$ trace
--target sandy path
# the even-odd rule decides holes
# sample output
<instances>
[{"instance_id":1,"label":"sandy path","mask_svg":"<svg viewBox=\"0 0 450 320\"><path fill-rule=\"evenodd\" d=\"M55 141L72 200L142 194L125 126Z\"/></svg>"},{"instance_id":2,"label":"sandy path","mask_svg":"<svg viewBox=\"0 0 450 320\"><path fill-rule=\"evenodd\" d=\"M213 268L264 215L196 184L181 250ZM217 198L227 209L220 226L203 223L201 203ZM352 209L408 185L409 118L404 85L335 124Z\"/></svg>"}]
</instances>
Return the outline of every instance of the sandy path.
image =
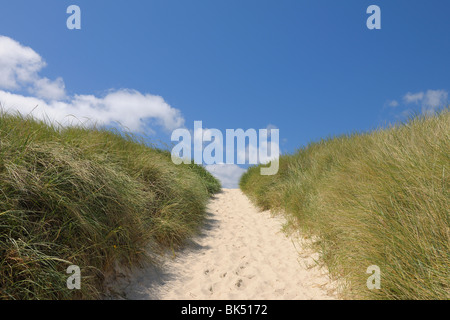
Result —
<instances>
[{"instance_id":1,"label":"sandy path","mask_svg":"<svg viewBox=\"0 0 450 320\"><path fill-rule=\"evenodd\" d=\"M175 258L169 257L158 267L148 267L134 272L124 291L126 299L217 299L222 300L249 299L333 299L332 286L323 270L309 267L313 264L314 254L302 252L299 256L299 245L285 235L281 230L284 221L282 217L272 217L269 212L259 212L240 190L225 190L213 199L208 208L208 217L202 234L195 238L187 248L177 254Z\"/></svg>"}]
</instances>

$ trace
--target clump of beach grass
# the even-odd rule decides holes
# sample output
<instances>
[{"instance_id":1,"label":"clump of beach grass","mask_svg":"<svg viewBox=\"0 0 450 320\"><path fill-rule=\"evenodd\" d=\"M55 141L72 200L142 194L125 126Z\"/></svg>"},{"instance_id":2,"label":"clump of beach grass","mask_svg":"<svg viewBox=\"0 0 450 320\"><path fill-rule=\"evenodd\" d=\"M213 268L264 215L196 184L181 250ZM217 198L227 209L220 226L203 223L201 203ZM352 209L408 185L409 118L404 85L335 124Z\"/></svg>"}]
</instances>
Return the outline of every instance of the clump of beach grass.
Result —
<instances>
[{"instance_id":1,"label":"clump of beach grass","mask_svg":"<svg viewBox=\"0 0 450 320\"><path fill-rule=\"evenodd\" d=\"M313 235L316 240L315 245L321 255L321 260L335 277L346 280L342 293L343 298L370 299L450 299L450 222L449 218L450 202L449 194L450 172L450 112L447 108L433 116L419 115L404 123L362 134L352 134L326 139L309 145L290 155L281 156L279 174L272 176L260 176L258 167L251 167L240 181L240 188L261 208L284 212L288 215L291 226L299 229L306 235ZM368 277L367 268L372 265L380 266L381 273L381 289L369 290L366 284Z\"/></svg>"},{"instance_id":2,"label":"clump of beach grass","mask_svg":"<svg viewBox=\"0 0 450 320\"><path fill-rule=\"evenodd\" d=\"M193 235L203 220L207 202L212 194L220 191L220 183L201 166L193 165L173 165L169 152L153 148L140 139L126 132L92 126L63 127L23 116L0 113L0 299L95 299L101 297L103 278L118 263L129 266L139 262L144 255L144 247L153 245L155 249L180 246L186 238ZM66 268L71 265L80 266L82 277L81 290L68 290Z\"/></svg>"}]
</instances>

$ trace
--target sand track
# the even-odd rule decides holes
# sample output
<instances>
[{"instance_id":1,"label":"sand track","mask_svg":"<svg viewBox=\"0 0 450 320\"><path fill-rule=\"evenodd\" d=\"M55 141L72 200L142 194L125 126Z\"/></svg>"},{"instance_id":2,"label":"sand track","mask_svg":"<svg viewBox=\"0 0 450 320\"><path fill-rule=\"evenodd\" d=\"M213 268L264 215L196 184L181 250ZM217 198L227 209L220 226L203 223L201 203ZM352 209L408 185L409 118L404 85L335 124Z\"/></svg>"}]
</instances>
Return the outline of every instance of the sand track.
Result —
<instances>
[{"instance_id":1,"label":"sand track","mask_svg":"<svg viewBox=\"0 0 450 320\"><path fill-rule=\"evenodd\" d=\"M164 259L159 267L152 266L133 271L132 276L127 278L122 295L128 299L215 299L221 300L248 299L334 299L333 286L323 269L311 268L316 255L301 248L297 240L286 236L281 230L284 221L283 217L274 217L268 212L259 212L240 190L224 190L211 201L208 207L208 215L201 234L194 239L184 250Z\"/></svg>"}]
</instances>

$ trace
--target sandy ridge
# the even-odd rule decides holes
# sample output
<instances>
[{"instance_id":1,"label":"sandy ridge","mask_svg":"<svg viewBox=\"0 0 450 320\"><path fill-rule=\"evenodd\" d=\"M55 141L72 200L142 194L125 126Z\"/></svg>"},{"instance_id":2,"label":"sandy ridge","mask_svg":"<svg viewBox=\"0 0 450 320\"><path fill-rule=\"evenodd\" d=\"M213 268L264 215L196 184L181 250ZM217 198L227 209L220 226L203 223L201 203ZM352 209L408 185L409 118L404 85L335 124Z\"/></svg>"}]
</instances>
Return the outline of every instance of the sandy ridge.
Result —
<instances>
[{"instance_id":1,"label":"sandy ridge","mask_svg":"<svg viewBox=\"0 0 450 320\"><path fill-rule=\"evenodd\" d=\"M312 266L318 255L304 250L296 238L288 237L281 230L284 221L283 217L274 217L268 212L259 212L240 190L225 189L212 200L208 207L208 216L202 234L196 237L184 250L164 259L159 267L152 266L136 270L119 282L123 297L129 299L216 299L220 300L249 299L335 299L334 287L324 270Z\"/></svg>"}]
</instances>

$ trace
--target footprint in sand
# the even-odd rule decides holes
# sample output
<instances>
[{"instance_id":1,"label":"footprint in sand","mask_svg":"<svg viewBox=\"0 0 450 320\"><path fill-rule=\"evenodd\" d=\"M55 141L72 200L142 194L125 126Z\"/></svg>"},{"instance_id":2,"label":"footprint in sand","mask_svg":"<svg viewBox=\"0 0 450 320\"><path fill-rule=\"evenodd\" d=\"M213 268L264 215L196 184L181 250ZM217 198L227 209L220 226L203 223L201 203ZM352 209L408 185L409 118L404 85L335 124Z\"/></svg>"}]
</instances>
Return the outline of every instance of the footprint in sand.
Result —
<instances>
[{"instance_id":1,"label":"footprint in sand","mask_svg":"<svg viewBox=\"0 0 450 320\"><path fill-rule=\"evenodd\" d=\"M152 267L146 268L131 276L129 284L124 290L128 299L154 299L175 300L188 299L260 300L283 299L335 299L333 285L324 271L315 268L307 269L304 265L306 258L299 256L300 245L295 246L292 240L280 231L285 221L282 217L275 218L268 212L260 212L240 190L223 190L208 206L209 218L216 221L215 226L207 228L201 237L192 239L193 243L201 243L201 248L194 246L186 248L177 254L177 258L164 261L164 267L157 271ZM214 276L214 269L206 266L216 265L217 277ZM312 286L313 283L327 283L322 287ZM213 279L218 282L211 283Z\"/></svg>"}]
</instances>

